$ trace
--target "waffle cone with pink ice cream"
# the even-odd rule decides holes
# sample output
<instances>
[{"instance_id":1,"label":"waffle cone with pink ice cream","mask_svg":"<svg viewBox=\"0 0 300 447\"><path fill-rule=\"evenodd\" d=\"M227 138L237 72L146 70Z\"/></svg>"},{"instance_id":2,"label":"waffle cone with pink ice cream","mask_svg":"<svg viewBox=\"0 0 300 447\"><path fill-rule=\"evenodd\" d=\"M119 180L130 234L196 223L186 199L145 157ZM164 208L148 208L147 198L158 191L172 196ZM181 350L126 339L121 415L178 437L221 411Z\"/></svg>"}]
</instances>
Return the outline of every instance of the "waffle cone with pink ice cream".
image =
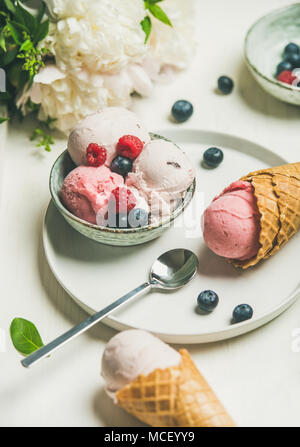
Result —
<instances>
[{"instance_id":1,"label":"waffle cone with pink ice cream","mask_svg":"<svg viewBox=\"0 0 300 447\"><path fill-rule=\"evenodd\" d=\"M106 385L106 391L116 404L145 423L155 427L231 427L235 426L234 422L193 362L189 354L186 350L177 351L151 334L141 330L128 330L119 333L109 341L104 351L102 359L102 375Z\"/></svg>"},{"instance_id":2,"label":"waffle cone with pink ice cream","mask_svg":"<svg viewBox=\"0 0 300 447\"><path fill-rule=\"evenodd\" d=\"M203 231L204 239L208 247L217 254L226 258L236 267L247 268L277 253L280 249L300 228L300 162L253 172L245 176L225 189L220 196L216 197L203 214Z\"/></svg>"}]
</instances>

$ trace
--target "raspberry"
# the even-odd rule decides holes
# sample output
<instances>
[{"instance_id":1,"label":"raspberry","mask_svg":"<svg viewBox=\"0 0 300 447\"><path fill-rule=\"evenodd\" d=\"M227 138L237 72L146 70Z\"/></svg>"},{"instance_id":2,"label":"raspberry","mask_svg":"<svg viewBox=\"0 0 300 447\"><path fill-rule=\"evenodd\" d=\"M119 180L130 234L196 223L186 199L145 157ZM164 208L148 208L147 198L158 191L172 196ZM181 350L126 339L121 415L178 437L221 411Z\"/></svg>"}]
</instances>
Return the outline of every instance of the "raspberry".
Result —
<instances>
[{"instance_id":1,"label":"raspberry","mask_svg":"<svg viewBox=\"0 0 300 447\"><path fill-rule=\"evenodd\" d=\"M110 202L114 204L115 201L116 212L117 214L122 213L129 213L136 205L136 199L133 193L126 187L118 187L112 191L112 195L110 199Z\"/></svg>"},{"instance_id":2,"label":"raspberry","mask_svg":"<svg viewBox=\"0 0 300 447\"><path fill-rule=\"evenodd\" d=\"M95 143L90 143L87 148L86 151L86 158L89 166L96 167L98 167L104 164L106 160L107 156L107 152L105 148Z\"/></svg>"},{"instance_id":3,"label":"raspberry","mask_svg":"<svg viewBox=\"0 0 300 447\"><path fill-rule=\"evenodd\" d=\"M131 135L126 135L122 137L121 137L118 142L117 149L118 154L123 156L132 160L138 157L138 156L141 152L143 149L144 144L138 137Z\"/></svg>"},{"instance_id":4,"label":"raspberry","mask_svg":"<svg viewBox=\"0 0 300 447\"><path fill-rule=\"evenodd\" d=\"M288 70L284 70L277 76L277 80L282 81L280 82L286 83L291 85L297 78L292 72L293 71Z\"/></svg>"}]
</instances>

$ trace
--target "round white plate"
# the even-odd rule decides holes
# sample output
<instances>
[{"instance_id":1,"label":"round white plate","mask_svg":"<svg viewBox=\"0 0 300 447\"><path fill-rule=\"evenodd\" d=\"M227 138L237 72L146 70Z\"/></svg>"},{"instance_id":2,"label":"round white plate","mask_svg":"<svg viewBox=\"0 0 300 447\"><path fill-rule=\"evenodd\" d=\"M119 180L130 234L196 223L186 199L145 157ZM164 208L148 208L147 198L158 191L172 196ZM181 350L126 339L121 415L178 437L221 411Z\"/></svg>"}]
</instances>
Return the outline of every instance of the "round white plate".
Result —
<instances>
[{"instance_id":1,"label":"round white plate","mask_svg":"<svg viewBox=\"0 0 300 447\"><path fill-rule=\"evenodd\" d=\"M79 305L90 313L100 309L145 281L153 261L162 253L172 248L187 248L193 250L199 257L200 267L196 278L187 286L179 291L168 294L153 292L128 305L104 320L106 324L116 329L141 328L155 333L167 342L180 343L200 343L216 341L236 336L250 331L266 323L277 316L286 309L296 300L299 288L299 267L297 261L300 249L300 234L296 235L278 254L257 266L246 271L237 270L225 261L208 250L204 244L199 223L204 206L207 206L214 196L230 183L251 171L270 166L278 165L287 162L271 151L254 143L228 135L211 132L180 130L158 132L180 145L197 167L197 193L188 209L163 236L147 244L134 247L110 247L91 241L74 230L66 223L51 202L45 217L43 236L46 257L57 280ZM208 315L198 314L196 305L198 293L206 289L212 289L218 293L220 301L215 311ZM224 150L224 161L217 169L206 169L201 166L202 154L209 146L218 146ZM248 303L254 308L254 319L232 326L231 319L233 308L240 303Z\"/></svg>"}]
</instances>

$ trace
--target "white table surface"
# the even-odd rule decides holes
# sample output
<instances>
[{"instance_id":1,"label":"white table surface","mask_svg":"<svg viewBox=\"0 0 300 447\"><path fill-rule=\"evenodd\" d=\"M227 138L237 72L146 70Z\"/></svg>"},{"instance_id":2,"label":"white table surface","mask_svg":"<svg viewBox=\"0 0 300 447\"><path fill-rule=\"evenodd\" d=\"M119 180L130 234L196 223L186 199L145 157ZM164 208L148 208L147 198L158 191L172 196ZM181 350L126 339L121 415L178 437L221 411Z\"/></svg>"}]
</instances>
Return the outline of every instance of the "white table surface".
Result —
<instances>
[{"instance_id":1,"label":"white table surface","mask_svg":"<svg viewBox=\"0 0 300 447\"><path fill-rule=\"evenodd\" d=\"M23 369L19 363L20 357L13 347L9 337L9 324L14 317L21 316L34 322L39 329L44 341L49 341L87 316L68 296L55 280L45 260L41 239L43 216L49 200L48 177L52 163L65 146L65 140L58 140L51 154L45 153L34 147L26 136L30 133L30 122L9 127L7 142L1 129L1 166L4 160L4 173L1 180L1 247L0 251L1 295L0 327L6 343L0 343L0 426L141 426L139 422L112 404L103 392L103 382L100 376L100 360L105 344L115 332L101 324L68 345L48 359L29 370ZM191 99L195 107L194 116L181 127L223 131L250 139L271 148L291 161L300 161L299 127L300 109L277 101L263 92L248 73L242 58L243 38L248 27L259 17L272 9L290 3L282 0L228 1L212 0L199 6L197 21L199 47L197 55L189 71L179 75L173 84L166 86L157 86L151 99L135 100L133 108L147 123L150 129L169 128L176 125L168 120L169 111L174 101L181 98ZM189 348L195 362L240 426L300 426L300 354L292 351L292 332L300 326L300 301L274 321L247 335L228 341L204 345L194 345ZM220 96L214 91L217 77L222 74L228 74L235 80L236 88L230 96Z\"/></svg>"}]
</instances>

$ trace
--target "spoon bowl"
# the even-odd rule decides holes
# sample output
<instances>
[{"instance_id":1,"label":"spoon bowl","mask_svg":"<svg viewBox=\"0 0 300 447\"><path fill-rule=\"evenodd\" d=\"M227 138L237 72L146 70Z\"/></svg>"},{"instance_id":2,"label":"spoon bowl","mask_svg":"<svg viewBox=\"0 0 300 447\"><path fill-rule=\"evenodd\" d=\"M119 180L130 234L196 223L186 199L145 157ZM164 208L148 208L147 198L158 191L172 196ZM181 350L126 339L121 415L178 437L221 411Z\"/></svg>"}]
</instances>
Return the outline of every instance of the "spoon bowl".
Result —
<instances>
[{"instance_id":1,"label":"spoon bowl","mask_svg":"<svg viewBox=\"0 0 300 447\"><path fill-rule=\"evenodd\" d=\"M175 290L180 288L187 284L196 274L198 267L198 257L192 252L185 249L175 249L167 252L160 256L153 264L150 275L151 283L154 287L167 290Z\"/></svg>"}]
</instances>

